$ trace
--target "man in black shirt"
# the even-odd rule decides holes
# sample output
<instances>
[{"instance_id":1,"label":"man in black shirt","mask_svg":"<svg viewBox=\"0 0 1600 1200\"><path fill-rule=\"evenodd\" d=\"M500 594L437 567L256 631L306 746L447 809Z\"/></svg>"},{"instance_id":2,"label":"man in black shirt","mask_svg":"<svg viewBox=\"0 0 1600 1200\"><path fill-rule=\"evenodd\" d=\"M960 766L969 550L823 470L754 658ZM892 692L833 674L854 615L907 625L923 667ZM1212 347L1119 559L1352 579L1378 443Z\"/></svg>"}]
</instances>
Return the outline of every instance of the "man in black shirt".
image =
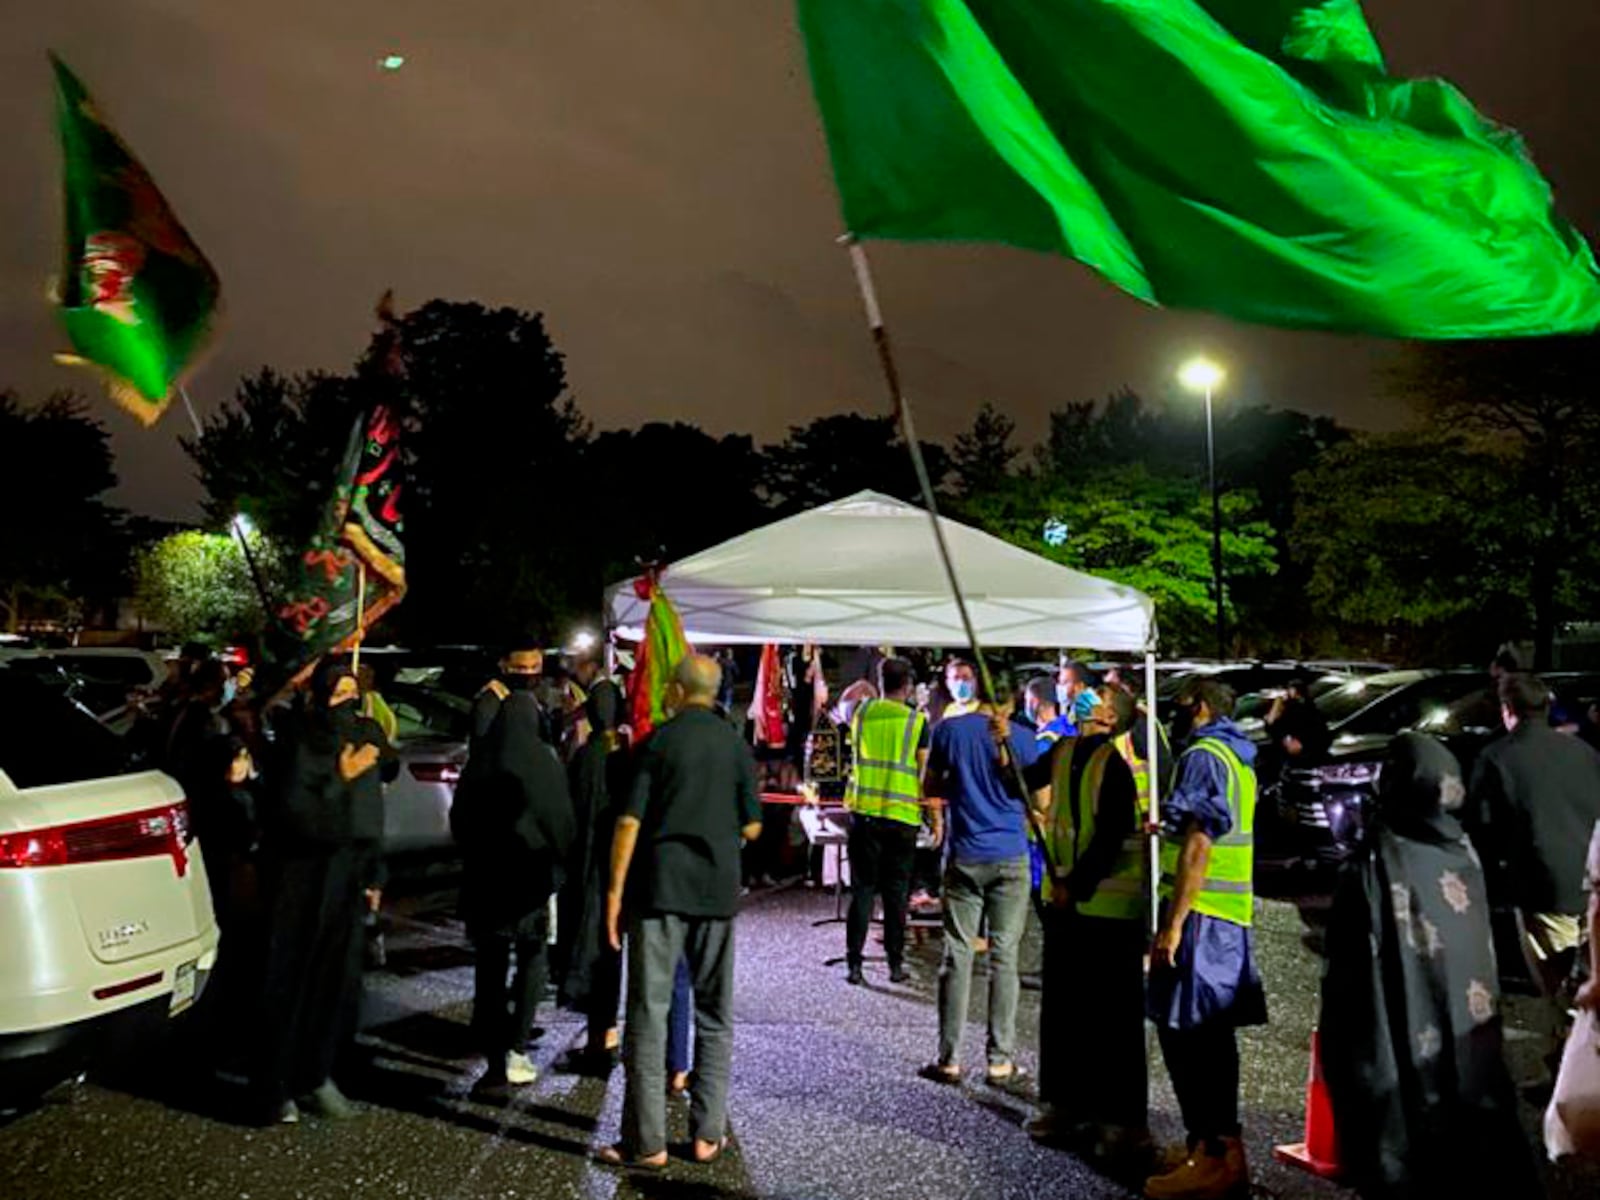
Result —
<instances>
[{"instance_id":1,"label":"man in black shirt","mask_svg":"<svg viewBox=\"0 0 1600 1200\"><path fill-rule=\"evenodd\" d=\"M601 1162L655 1169L666 1165L666 1034L675 973L680 956L688 961L693 984L697 1034L691 1116L694 1158L704 1164L717 1160L726 1144L726 1100L732 1045L733 921L739 897L741 843L760 834L760 811L753 757L736 730L713 712L722 673L714 659L692 654L679 665L667 701L678 713L641 747L634 785L616 825L606 914L610 944L620 951L624 900L628 910L628 992L624 1055L627 1078L620 1143L598 1151Z\"/></svg>"}]
</instances>

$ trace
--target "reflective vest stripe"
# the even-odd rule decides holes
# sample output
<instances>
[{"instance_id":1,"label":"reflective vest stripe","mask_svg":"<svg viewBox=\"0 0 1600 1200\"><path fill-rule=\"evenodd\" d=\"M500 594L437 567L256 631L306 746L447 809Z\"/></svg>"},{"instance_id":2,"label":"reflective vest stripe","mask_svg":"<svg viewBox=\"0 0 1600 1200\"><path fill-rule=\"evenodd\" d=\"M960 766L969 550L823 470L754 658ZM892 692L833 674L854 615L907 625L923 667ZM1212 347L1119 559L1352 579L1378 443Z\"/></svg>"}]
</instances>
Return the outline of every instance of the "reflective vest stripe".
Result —
<instances>
[{"instance_id":1,"label":"reflective vest stripe","mask_svg":"<svg viewBox=\"0 0 1600 1200\"><path fill-rule=\"evenodd\" d=\"M1057 867L1068 874L1093 841L1104 774L1111 757L1120 753L1112 742L1097 747L1074 781L1073 761L1077 753L1077 739L1063 739L1053 769L1052 819L1048 826ZM1106 919L1139 920L1144 914L1145 874L1143 840L1136 833L1122 840L1111 871L1100 881L1091 897L1076 902L1076 910L1082 915ZM1054 883L1046 878L1042 888L1047 899L1052 895Z\"/></svg>"},{"instance_id":2,"label":"reflective vest stripe","mask_svg":"<svg viewBox=\"0 0 1600 1200\"><path fill-rule=\"evenodd\" d=\"M921 823L921 789L915 749L926 717L898 701L868 699L858 705L851 718L852 768L846 799L847 808L861 816L892 820L915 826Z\"/></svg>"},{"instance_id":3,"label":"reflective vest stripe","mask_svg":"<svg viewBox=\"0 0 1600 1200\"><path fill-rule=\"evenodd\" d=\"M1193 902L1194 911L1247 927L1253 923L1253 827L1257 795L1255 775L1226 744L1216 739L1200 739L1185 754L1209 753L1220 761L1225 771L1227 801L1232 823L1229 833L1213 842L1205 878ZM1170 898L1174 891L1181 845L1171 838L1164 839L1161 851L1162 895Z\"/></svg>"}]
</instances>

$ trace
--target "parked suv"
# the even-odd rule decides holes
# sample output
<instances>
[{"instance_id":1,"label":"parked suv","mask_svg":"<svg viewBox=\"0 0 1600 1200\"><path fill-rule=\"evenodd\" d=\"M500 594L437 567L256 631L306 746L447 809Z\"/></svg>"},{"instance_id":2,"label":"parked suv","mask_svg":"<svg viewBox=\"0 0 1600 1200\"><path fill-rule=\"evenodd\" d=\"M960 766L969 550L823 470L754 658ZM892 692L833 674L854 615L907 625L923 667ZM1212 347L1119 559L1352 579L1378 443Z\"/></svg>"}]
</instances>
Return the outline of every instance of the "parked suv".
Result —
<instances>
[{"instance_id":1,"label":"parked suv","mask_svg":"<svg viewBox=\"0 0 1600 1200\"><path fill-rule=\"evenodd\" d=\"M175 781L157 772L129 773L122 741L78 705L31 676L0 668L0 947L0 1107L14 1104L141 1039L151 1026L161 1026L195 1002L215 964L219 937L199 847L191 835L187 802Z\"/></svg>"}]
</instances>

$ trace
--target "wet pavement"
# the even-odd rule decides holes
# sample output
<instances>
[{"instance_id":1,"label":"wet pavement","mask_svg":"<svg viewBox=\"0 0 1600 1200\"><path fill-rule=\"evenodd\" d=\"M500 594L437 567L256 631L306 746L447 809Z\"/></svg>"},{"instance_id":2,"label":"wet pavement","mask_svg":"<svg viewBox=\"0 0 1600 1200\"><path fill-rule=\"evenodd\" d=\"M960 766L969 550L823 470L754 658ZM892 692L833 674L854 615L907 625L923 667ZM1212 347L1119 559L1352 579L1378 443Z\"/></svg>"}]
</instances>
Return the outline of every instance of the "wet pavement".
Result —
<instances>
[{"instance_id":1,"label":"wet pavement","mask_svg":"<svg viewBox=\"0 0 1600 1200\"><path fill-rule=\"evenodd\" d=\"M579 1019L549 1010L534 1055L543 1073L536 1085L507 1094L474 1090L482 1065L465 1040L471 990L471 956L443 893L416 895L392 915L388 968L370 975L359 1049L370 1065L350 1089L364 1110L351 1121L254 1130L226 1120L227 1104L162 1087L178 1070L171 1051L158 1052L138 1078L114 1083L100 1078L62 1090L0 1129L0 1200L175 1198L289 1200L510 1198L620 1200L934 1200L1128 1197L1138 1193L1063 1153L1036 1147L1021 1129L1028 1104L982 1085L982 988L978 987L965 1052L969 1083L958 1090L916 1078L935 1050L934 981L938 935L913 948L913 983L891 987L882 962L868 963L868 988L848 987L841 967L823 965L842 952L843 931L827 895L783 889L751 897L739 925L731 1151L711 1169L678 1158L660 1175L621 1175L588 1161L589 1148L616 1135L622 1072L605 1081L561 1074L552 1064L582 1037ZM1263 903L1258 934L1273 1023L1243 1036L1247 1141L1259 1191L1289 1200L1350 1194L1271 1161L1272 1144L1299 1139L1317 975L1292 905ZM1157 1137L1177 1138L1176 1106L1151 1039L1152 1107ZM1552 1177L1552 1196L1597 1195L1595 1174ZM1037 1028L1037 993L1025 992L1019 1021L1030 1066ZM1514 1067L1531 1074L1531 1040L1517 1036L1511 1044ZM673 1137L686 1138L686 1107L673 1104ZM1531 1135L1538 1113L1525 1111Z\"/></svg>"}]
</instances>

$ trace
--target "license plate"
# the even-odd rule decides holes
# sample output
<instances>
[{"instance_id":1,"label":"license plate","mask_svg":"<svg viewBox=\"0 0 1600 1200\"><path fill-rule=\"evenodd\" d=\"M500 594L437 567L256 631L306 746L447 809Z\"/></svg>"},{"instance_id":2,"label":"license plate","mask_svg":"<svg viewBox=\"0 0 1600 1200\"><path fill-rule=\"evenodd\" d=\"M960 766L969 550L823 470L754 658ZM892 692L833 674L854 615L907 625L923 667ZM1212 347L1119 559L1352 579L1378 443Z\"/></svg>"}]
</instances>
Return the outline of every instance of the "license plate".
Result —
<instances>
[{"instance_id":1,"label":"license plate","mask_svg":"<svg viewBox=\"0 0 1600 1200\"><path fill-rule=\"evenodd\" d=\"M175 1016L193 1005L196 996L197 978L197 961L180 964L175 973L173 990L168 1015Z\"/></svg>"}]
</instances>

